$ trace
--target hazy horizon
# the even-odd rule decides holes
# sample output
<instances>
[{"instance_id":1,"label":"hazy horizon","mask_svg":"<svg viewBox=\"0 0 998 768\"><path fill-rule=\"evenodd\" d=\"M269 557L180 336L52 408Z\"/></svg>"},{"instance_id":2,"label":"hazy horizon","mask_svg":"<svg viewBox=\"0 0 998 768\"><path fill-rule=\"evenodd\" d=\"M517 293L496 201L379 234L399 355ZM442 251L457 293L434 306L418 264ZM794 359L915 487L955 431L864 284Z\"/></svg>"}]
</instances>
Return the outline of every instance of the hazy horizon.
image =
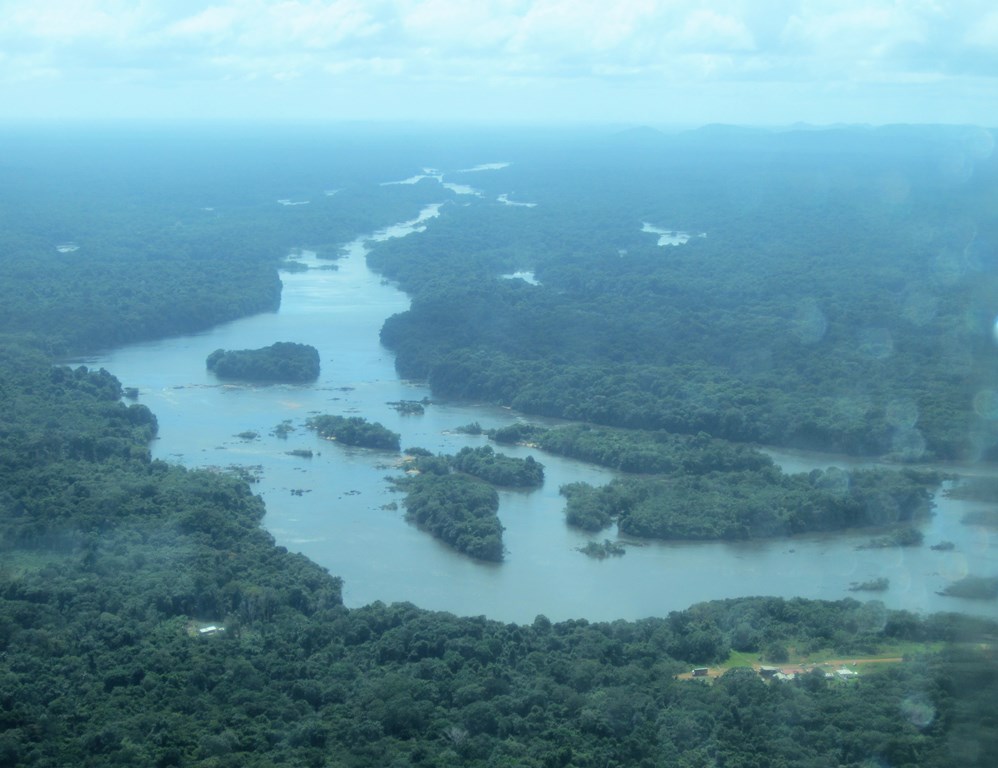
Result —
<instances>
[{"instance_id":1,"label":"hazy horizon","mask_svg":"<svg viewBox=\"0 0 998 768\"><path fill-rule=\"evenodd\" d=\"M661 128L688 128L717 123L751 126L931 124L998 125L998 9L980 0L948 4L878 0L785 0L769 3L632 0L611 5L585 0L492 0L472 3L441 0L238 0L130 3L122 0L9 0L0 23L0 122L83 120L452 123L648 125Z\"/></svg>"}]
</instances>

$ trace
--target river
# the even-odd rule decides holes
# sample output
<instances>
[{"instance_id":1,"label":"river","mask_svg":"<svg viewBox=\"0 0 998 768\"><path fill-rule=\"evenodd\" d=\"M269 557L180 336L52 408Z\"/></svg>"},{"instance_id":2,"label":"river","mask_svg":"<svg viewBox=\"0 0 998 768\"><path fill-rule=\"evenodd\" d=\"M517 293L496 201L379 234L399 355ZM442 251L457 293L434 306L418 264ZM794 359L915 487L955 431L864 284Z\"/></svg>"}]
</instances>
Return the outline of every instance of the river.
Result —
<instances>
[{"instance_id":1,"label":"river","mask_svg":"<svg viewBox=\"0 0 998 768\"><path fill-rule=\"evenodd\" d=\"M682 609L698 601L756 595L834 599L852 596L922 613L946 610L998 617L998 602L941 597L936 592L963 575L998 575L998 542L993 531L959 522L974 503L939 497L934 516L923 524L926 546L907 549L858 550L872 535L862 532L743 543L684 543L630 542L625 556L597 561L576 551L585 542L616 536L610 529L595 537L566 527L558 487L573 480L601 484L615 476L609 470L523 448L501 448L510 455L533 455L546 466L546 484L533 492L501 491L500 511L507 554L502 564L483 564L456 553L405 521L398 497L384 479L397 471L397 456L327 443L303 428L305 417L317 413L364 416L402 434L402 445L452 453L467 445L483 445L487 439L454 432L456 427L476 421L487 429L525 418L509 410L475 403L433 402L422 415L400 415L388 403L431 397L426 386L397 378L391 353L379 344L379 329L387 317L408 307L408 297L366 268L368 242L416 234L431 223L439 207L427 206L417 218L351 242L333 271L305 252L299 258L312 269L284 273L281 310L235 321L198 334L127 346L79 362L111 371L158 415L160 430L152 455L193 467L250 467L260 476L255 488L268 504L264 525L281 545L304 554L344 580L344 603L355 607L374 601L410 601L420 607L525 623L541 613L554 621L582 617L591 620L636 619ZM214 349L254 349L279 340L312 344L321 351L322 373L318 383L304 386L224 386L205 370L205 359ZM773 452L774 458L790 472L851 463L840 458ZM849 592L850 583L888 577L890 590L874 594ZM944 540L955 543L952 552L933 551L927 546ZM272 433L285 420L295 429L284 439ZM295 448L315 451L312 459L289 454ZM237 437L242 432L258 432L256 439Z\"/></svg>"}]
</instances>

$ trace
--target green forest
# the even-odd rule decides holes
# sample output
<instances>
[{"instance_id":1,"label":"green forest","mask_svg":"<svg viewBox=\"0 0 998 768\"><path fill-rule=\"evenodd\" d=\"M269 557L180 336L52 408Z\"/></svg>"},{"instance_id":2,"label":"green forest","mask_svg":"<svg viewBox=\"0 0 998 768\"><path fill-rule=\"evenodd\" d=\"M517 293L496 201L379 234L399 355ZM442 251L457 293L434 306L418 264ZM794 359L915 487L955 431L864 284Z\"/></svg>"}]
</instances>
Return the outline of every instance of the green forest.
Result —
<instances>
[{"instance_id":1,"label":"green forest","mask_svg":"<svg viewBox=\"0 0 998 768\"><path fill-rule=\"evenodd\" d=\"M486 432L497 444L527 444L552 452L630 473L597 489L586 483L573 483L560 488L567 501L565 513L569 524L594 533L616 523L620 532L636 537L669 540L731 540L787 536L811 532L887 526L924 520L931 514L933 493L946 476L934 470L865 469L848 471L833 467L786 475L760 450L711 437L705 433L683 435L657 430L628 430L580 424L547 428L521 422Z\"/></svg>"},{"instance_id":2,"label":"green forest","mask_svg":"<svg viewBox=\"0 0 998 768\"><path fill-rule=\"evenodd\" d=\"M224 472L189 469L150 457L157 417L106 371L63 364L66 356L181 333L280 306L278 266L290 247L312 246L330 254L358 233L409 217L427 202L425 188L379 190L404 153L446 142L391 140L293 130L232 135L227 129L68 134L8 131L0 182L0 764L15 766L437 766L618 768L664 766L990 766L998 747L996 623L957 614L918 615L872 602L753 598L709 602L641 621L504 623L397 604L345 608L340 578L280 546L261 526L265 507L246 482ZM826 137L837 161L818 174L815 136L692 135L665 149L628 135L568 162L558 140L527 151L517 189L540 202L532 228L513 222L506 206L469 206L462 221L448 208L418 247L403 239L378 246L371 261L413 295L412 310L386 324L384 334L406 375L427 376L440 396L482 397L536 413L654 431L635 441L609 433L575 451L605 451L604 463L657 474L626 478L592 504L638 531L660 525L644 511L649 499L762 493L767 510L731 502L717 528L738 531L745 508L768 531L816 514L853 515L852 499L822 495L836 477L778 475L751 451L720 442L733 439L890 454L907 461L950 456L994 458L995 432L986 387L994 373L992 330L995 161L978 160L969 178L946 186L930 160L960 143L959 131L913 132L902 146L895 133ZM441 496L458 511L480 510L482 552L502 554L494 490L469 472L534 481L544 472L538 460L509 466L492 451L463 456L459 472L441 457L417 457L448 472L418 474L405 506L417 524L436 527ZM780 662L812 654L838 659L893 658L850 681L812 671L785 682L763 680L746 659ZM887 490L906 520L923 508L927 477L900 472ZM642 220L708 233L666 253L641 228ZM343 205L322 209L320 194L336 183ZM708 680L684 679L694 666L724 667ZM496 276L531 268L542 286ZM873 472L858 483L881 491L887 479ZM280 206L287 196L315 195L310 205ZM447 151L471 154L458 135ZM555 191L549 169L567 173ZM377 425L347 422L358 434Z\"/></svg>"},{"instance_id":3,"label":"green forest","mask_svg":"<svg viewBox=\"0 0 998 768\"><path fill-rule=\"evenodd\" d=\"M694 131L678 136L621 133L580 161L571 147L506 168L508 185L530 191L534 210L482 205L458 212L446 209L424 237L383 242L369 260L413 296L412 308L386 322L381 339L396 352L401 375L426 378L440 396L489 399L524 412L620 427L638 428L863 455L888 455L901 461L993 458L996 437L991 388L998 375L993 332L995 317L998 163L993 155L974 156L968 129L893 127L779 134L723 129ZM660 246L642 223L694 233L684 245ZM943 159L953 154L968 165L960 184L944 173ZM501 277L530 272L534 281Z\"/></svg>"},{"instance_id":4,"label":"green forest","mask_svg":"<svg viewBox=\"0 0 998 768\"><path fill-rule=\"evenodd\" d=\"M488 445L477 448L466 447L454 455L434 455L426 449L410 448L406 450L405 475L389 479L393 488L405 493L403 504L406 510L406 518L456 550L479 560L499 562L503 560L504 552L502 537L503 527L498 516L499 500L495 487L530 489L543 484L543 466L530 456L520 459L497 453Z\"/></svg>"},{"instance_id":5,"label":"green forest","mask_svg":"<svg viewBox=\"0 0 998 768\"><path fill-rule=\"evenodd\" d=\"M626 430L583 424L561 425L553 429L519 422L512 425L487 431L488 437L500 444L524 444L533 445L547 452L569 457L634 474L665 474L677 472L691 474L722 471L757 471L773 469L773 460L761 451L750 446L714 438L703 432L693 435L682 435L659 430Z\"/></svg>"},{"instance_id":6,"label":"green forest","mask_svg":"<svg viewBox=\"0 0 998 768\"><path fill-rule=\"evenodd\" d=\"M877 527L916 522L929 516L932 498L921 473L886 470L861 470L848 473L833 468L786 476L777 469L755 472L713 472L700 475L673 475L651 479L623 478L597 488L581 482L563 486L561 492L567 498L566 517L568 523L590 531L599 531L616 521L620 532L639 537L672 540L748 539L867 527Z\"/></svg>"},{"instance_id":7,"label":"green forest","mask_svg":"<svg viewBox=\"0 0 998 768\"><path fill-rule=\"evenodd\" d=\"M530 488L542 486L544 479L543 465L531 456L521 459L511 457L495 452L489 445L478 448L465 447L450 459L451 466L457 471L478 477L494 485L507 487Z\"/></svg>"},{"instance_id":8,"label":"green forest","mask_svg":"<svg viewBox=\"0 0 998 768\"><path fill-rule=\"evenodd\" d=\"M348 445L397 452L400 448L400 435L389 430L378 422L369 422L365 418L357 416L348 417L335 415L321 414L309 418L306 422L307 427L317 432L321 437Z\"/></svg>"},{"instance_id":9,"label":"green forest","mask_svg":"<svg viewBox=\"0 0 998 768\"><path fill-rule=\"evenodd\" d=\"M211 353L206 360L206 367L221 379L238 379L252 381L301 383L316 380L320 373L320 363L318 349L309 345L292 342L277 342L269 346L250 350L229 350L219 349Z\"/></svg>"},{"instance_id":10,"label":"green forest","mask_svg":"<svg viewBox=\"0 0 998 768\"><path fill-rule=\"evenodd\" d=\"M404 504L407 519L430 533L458 551L477 559L498 562L503 559L502 526L497 514L499 505L498 495L491 485L468 476L446 473L440 474L425 469L417 476L396 480L396 487L405 492Z\"/></svg>"}]
</instances>

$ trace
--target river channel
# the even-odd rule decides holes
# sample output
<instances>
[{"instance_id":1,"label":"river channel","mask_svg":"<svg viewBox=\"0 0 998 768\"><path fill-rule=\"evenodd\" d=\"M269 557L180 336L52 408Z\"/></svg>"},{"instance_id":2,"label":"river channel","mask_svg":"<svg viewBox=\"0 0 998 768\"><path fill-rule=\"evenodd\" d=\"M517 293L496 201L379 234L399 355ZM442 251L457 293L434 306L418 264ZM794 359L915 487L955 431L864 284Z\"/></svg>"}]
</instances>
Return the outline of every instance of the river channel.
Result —
<instances>
[{"instance_id":1,"label":"river channel","mask_svg":"<svg viewBox=\"0 0 998 768\"><path fill-rule=\"evenodd\" d=\"M281 310L245 318L198 334L123 347L79 362L107 369L139 394L159 418L160 430L152 455L192 467L248 467L260 477L254 488L268 505L264 524L280 545L303 554L344 579L344 601L349 607L375 602L410 601L423 608L528 623L541 613L552 619L636 619L682 609L698 601L756 595L876 599L888 606L920 612L960 611L998 618L997 602L942 597L936 592L963 575L998 575L998 538L993 530L961 524L961 517L976 504L938 497L934 516L923 524L926 546L907 549L857 550L872 534L865 532L743 543L692 543L628 542L626 556L597 561L576 551L589 540L617 537L611 529L596 537L566 527L558 487L573 480L601 484L615 476L609 470L523 448L501 448L510 455L533 455L546 466L546 484L534 492L500 492L506 556L502 564L483 564L456 553L405 521L399 495L391 491L384 477L398 472L397 456L324 442L302 425L311 414L361 415L402 434L402 447L419 446L447 454L487 440L453 431L475 420L488 429L526 418L508 410L475 403L433 402L422 415L401 415L388 403L432 397L424 385L397 378L391 353L379 344L379 331L386 317L408 308L408 297L367 269L365 257L370 241L418 234L438 212L429 205L417 219L350 242L334 270L305 252L298 257L310 269L284 273ZM224 386L205 370L205 357L214 350L262 347L280 340L312 344L320 350L323 374L315 385ZM788 472L849 463L838 458L774 452L774 457ZM849 592L850 583L888 577L890 589L877 594ZM274 434L274 428L287 420L294 429L284 439ZM953 551L932 551L928 545L953 541ZM312 459L288 452L312 449ZM255 440L237 436L256 431Z\"/></svg>"}]
</instances>

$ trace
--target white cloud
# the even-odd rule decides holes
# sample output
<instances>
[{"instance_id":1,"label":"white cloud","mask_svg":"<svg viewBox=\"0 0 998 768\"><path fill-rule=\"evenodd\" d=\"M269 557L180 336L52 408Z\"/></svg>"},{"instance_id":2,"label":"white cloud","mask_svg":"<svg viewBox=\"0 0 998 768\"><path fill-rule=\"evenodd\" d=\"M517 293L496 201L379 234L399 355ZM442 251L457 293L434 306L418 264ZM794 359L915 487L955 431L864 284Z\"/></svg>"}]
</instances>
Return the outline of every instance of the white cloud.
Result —
<instances>
[{"instance_id":1,"label":"white cloud","mask_svg":"<svg viewBox=\"0 0 998 768\"><path fill-rule=\"evenodd\" d=\"M635 36L643 22L651 18L656 12L657 4L649 0L614 3L601 0L537 0L521 18L508 47L513 51L543 51L600 54L616 48L625 47Z\"/></svg>"},{"instance_id":2,"label":"white cloud","mask_svg":"<svg viewBox=\"0 0 998 768\"><path fill-rule=\"evenodd\" d=\"M743 22L732 16L723 15L709 9L700 9L692 12L684 19L683 24L674 40L681 48L694 49L700 51L748 51L756 48L753 35Z\"/></svg>"},{"instance_id":3,"label":"white cloud","mask_svg":"<svg viewBox=\"0 0 998 768\"><path fill-rule=\"evenodd\" d=\"M789 47L834 62L858 56L883 57L899 44L917 42L924 40L926 17L914 14L902 4L867 4L839 7L827 12L816 11L807 5L801 13L791 16L786 26L784 38Z\"/></svg>"},{"instance_id":4,"label":"white cloud","mask_svg":"<svg viewBox=\"0 0 998 768\"><path fill-rule=\"evenodd\" d=\"M5 9L0 21L0 37L19 39L35 45L64 44L79 40L93 39L118 44L139 35L159 14L154 5L142 2L137 3L117 0L16 0Z\"/></svg>"},{"instance_id":5,"label":"white cloud","mask_svg":"<svg viewBox=\"0 0 998 768\"><path fill-rule=\"evenodd\" d=\"M978 21L969 29L965 39L970 45L987 49L992 53L998 50L998 11L992 11Z\"/></svg>"},{"instance_id":6,"label":"white cloud","mask_svg":"<svg viewBox=\"0 0 998 768\"><path fill-rule=\"evenodd\" d=\"M324 2L317 0L281 0L277 2L262 0L234 0L228 4L211 6L175 21L166 30L168 34L193 40L224 40L239 47L267 49L300 46L311 49L333 48L347 39L366 37L377 31L380 25L369 10L372 4L354 0L336 0Z\"/></svg>"},{"instance_id":7,"label":"white cloud","mask_svg":"<svg viewBox=\"0 0 998 768\"><path fill-rule=\"evenodd\" d=\"M324 71L331 75L339 76L353 74L373 75L379 77L397 77L404 73L406 66L405 60L388 58L376 57L372 58L358 58L336 61L323 66Z\"/></svg>"},{"instance_id":8,"label":"white cloud","mask_svg":"<svg viewBox=\"0 0 998 768\"><path fill-rule=\"evenodd\" d=\"M688 107L703 102L759 104L791 89L799 104L800 94L855 93L872 84L882 90L863 92L862 110L890 95L915 104L917 95L956 102L961 92L980 113L998 110L994 87L998 65L998 15L988 0L767 0L520 0L91 0L7 0L0 19L1 83L61 77L81 89L108 91L122 78L145 82L161 96L212 81L221 84L248 82L294 83L301 93L336 87L338 95L361 89L383 96L397 94L404 101L429 105L434 98L467 108L475 99L510 99L509 109L558 111L557 98L581 111L597 92L605 105L590 107L595 117L609 116L608 103L659 103L670 93Z\"/></svg>"},{"instance_id":9,"label":"white cloud","mask_svg":"<svg viewBox=\"0 0 998 768\"><path fill-rule=\"evenodd\" d=\"M401 2L399 9L399 20L407 38L424 46L429 45L464 48L495 48L509 39L514 32L519 18L516 12L523 4L519 2L493 2L489 0L456 3L451 0L423 0L419 2Z\"/></svg>"},{"instance_id":10,"label":"white cloud","mask_svg":"<svg viewBox=\"0 0 998 768\"><path fill-rule=\"evenodd\" d=\"M240 16L236 8L232 6L222 7L214 6L205 9L195 14L181 19L169 25L166 31L170 35L182 38L202 39L207 38L218 41L232 34Z\"/></svg>"},{"instance_id":11,"label":"white cloud","mask_svg":"<svg viewBox=\"0 0 998 768\"><path fill-rule=\"evenodd\" d=\"M261 24L256 25L255 30L262 40L287 45L301 44L308 48L321 49L335 47L347 39L367 37L377 32L381 26L368 10L368 5L360 0L336 0L332 2L286 0L275 4L266 4L266 11Z\"/></svg>"}]
</instances>

